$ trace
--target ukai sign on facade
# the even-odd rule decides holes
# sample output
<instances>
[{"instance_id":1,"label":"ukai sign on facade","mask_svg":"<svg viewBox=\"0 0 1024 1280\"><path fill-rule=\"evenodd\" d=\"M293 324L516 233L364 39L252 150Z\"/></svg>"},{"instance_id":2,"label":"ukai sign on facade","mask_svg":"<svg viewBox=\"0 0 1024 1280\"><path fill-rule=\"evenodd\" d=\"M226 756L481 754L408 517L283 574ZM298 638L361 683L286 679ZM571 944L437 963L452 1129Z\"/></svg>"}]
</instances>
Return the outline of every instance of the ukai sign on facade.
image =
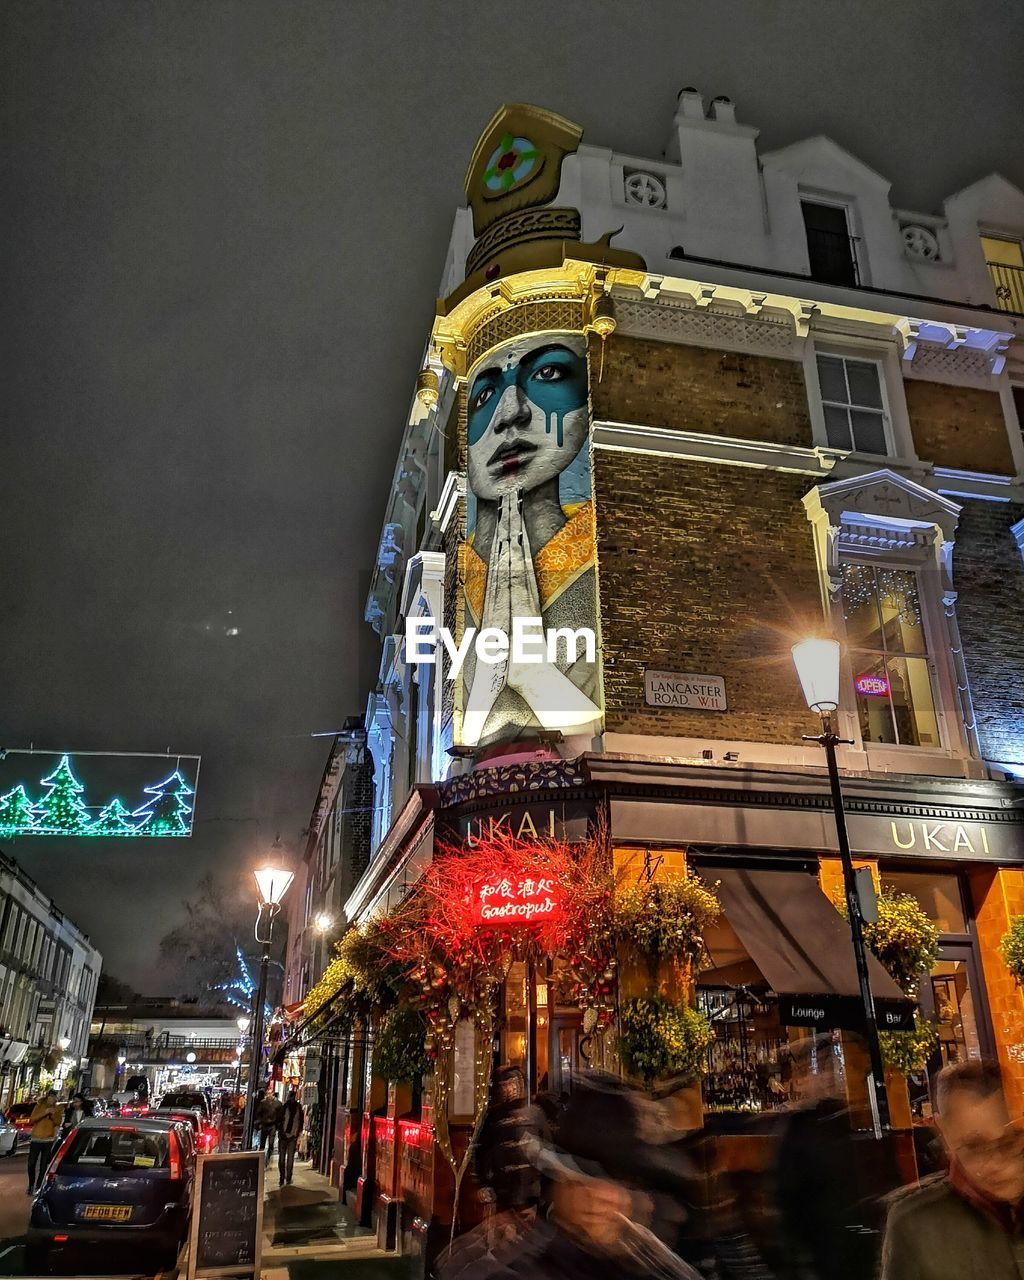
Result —
<instances>
[{"instance_id":1,"label":"ukai sign on facade","mask_svg":"<svg viewBox=\"0 0 1024 1280\"><path fill-rule=\"evenodd\" d=\"M571 842L585 839L595 818L595 807L592 802L582 801L556 802L541 797L528 801L515 801L494 807L463 809L456 814L439 816L439 828L446 826L453 831L456 839L471 848L496 836L503 835L526 841L562 840Z\"/></svg>"}]
</instances>

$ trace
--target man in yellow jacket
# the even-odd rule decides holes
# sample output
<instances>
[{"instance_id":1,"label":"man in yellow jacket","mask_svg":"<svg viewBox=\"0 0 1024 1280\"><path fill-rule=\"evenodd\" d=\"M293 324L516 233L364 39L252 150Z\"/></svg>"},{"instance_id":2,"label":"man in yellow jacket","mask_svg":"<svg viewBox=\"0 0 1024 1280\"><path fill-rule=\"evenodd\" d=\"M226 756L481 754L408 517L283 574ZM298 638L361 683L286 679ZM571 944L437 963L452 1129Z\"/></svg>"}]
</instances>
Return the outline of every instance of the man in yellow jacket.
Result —
<instances>
[{"instance_id":1,"label":"man in yellow jacket","mask_svg":"<svg viewBox=\"0 0 1024 1280\"><path fill-rule=\"evenodd\" d=\"M51 1151L60 1127L62 1110L57 1103L55 1091L49 1090L38 1100L30 1115L31 1124L28 1167L28 1194L33 1196L43 1182Z\"/></svg>"}]
</instances>

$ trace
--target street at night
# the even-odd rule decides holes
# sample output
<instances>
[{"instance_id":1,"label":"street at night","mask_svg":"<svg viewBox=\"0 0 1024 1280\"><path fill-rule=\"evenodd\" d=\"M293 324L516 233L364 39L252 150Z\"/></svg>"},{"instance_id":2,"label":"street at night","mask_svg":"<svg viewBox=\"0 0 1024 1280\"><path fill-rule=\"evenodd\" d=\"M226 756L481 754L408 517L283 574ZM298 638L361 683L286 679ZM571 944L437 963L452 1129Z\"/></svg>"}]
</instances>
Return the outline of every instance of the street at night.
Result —
<instances>
[{"instance_id":1,"label":"street at night","mask_svg":"<svg viewBox=\"0 0 1024 1280\"><path fill-rule=\"evenodd\" d=\"M726 10L692 0L385 6L365 0L9 0L0 9L6 171L0 207L4 540L0 670L0 1275L207 1280L1022 1280L1024 1264L1024 136L1020 121L1024 8L1015 0L904 9L876 0L735 0Z\"/></svg>"}]
</instances>

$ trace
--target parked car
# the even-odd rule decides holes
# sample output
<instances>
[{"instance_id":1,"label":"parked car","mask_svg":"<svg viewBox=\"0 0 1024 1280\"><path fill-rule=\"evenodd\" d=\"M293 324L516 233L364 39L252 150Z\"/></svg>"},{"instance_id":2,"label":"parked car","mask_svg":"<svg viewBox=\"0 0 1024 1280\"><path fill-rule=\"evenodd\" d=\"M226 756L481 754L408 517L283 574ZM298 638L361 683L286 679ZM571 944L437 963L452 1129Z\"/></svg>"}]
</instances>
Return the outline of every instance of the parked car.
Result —
<instances>
[{"instance_id":1,"label":"parked car","mask_svg":"<svg viewBox=\"0 0 1024 1280\"><path fill-rule=\"evenodd\" d=\"M21 1137L15 1125L5 1121L0 1121L0 1157L14 1155Z\"/></svg>"},{"instance_id":2,"label":"parked car","mask_svg":"<svg viewBox=\"0 0 1024 1280\"><path fill-rule=\"evenodd\" d=\"M159 1108L163 1110L193 1110L197 1112L204 1122L210 1122L212 1118L212 1110L209 1098L206 1094L198 1090L177 1089L168 1092L159 1100Z\"/></svg>"},{"instance_id":3,"label":"parked car","mask_svg":"<svg viewBox=\"0 0 1024 1280\"><path fill-rule=\"evenodd\" d=\"M197 1110L187 1109L166 1108L162 1105L149 1113L150 1117L156 1119L168 1119L189 1124L193 1130L197 1147L200 1153L205 1154L215 1150L219 1141L219 1131L217 1126L202 1119Z\"/></svg>"},{"instance_id":4,"label":"parked car","mask_svg":"<svg viewBox=\"0 0 1024 1280\"><path fill-rule=\"evenodd\" d=\"M186 1234L194 1186L196 1148L191 1126L169 1119L152 1120L149 1116L130 1121L88 1118L64 1140L47 1169L44 1182L33 1201L27 1237L27 1266L30 1274L38 1274L57 1253L79 1246L105 1248L128 1245L133 1259L140 1253L152 1253L172 1263Z\"/></svg>"},{"instance_id":5,"label":"parked car","mask_svg":"<svg viewBox=\"0 0 1024 1280\"><path fill-rule=\"evenodd\" d=\"M30 1116L35 1105L35 1101L26 1101L10 1105L4 1115L5 1122L14 1126L23 1141L28 1141L31 1128Z\"/></svg>"}]
</instances>

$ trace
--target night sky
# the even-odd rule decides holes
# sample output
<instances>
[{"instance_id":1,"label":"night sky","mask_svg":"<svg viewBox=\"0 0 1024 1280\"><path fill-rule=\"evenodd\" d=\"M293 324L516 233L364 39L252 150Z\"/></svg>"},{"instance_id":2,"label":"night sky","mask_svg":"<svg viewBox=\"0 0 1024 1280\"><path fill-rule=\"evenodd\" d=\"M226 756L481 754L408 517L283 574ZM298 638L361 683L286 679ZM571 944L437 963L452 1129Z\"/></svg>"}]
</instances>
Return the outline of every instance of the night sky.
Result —
<instances>
[{"instance_id":1,"label":"night sky","mask_svg":"<svg viewBox=\"0 0 1024 1280\"><path fill-rule=\"evenodd\" d=\"M433 3L135 0L5 0L0 11L3 86L2 344L0 745L197 752L204 756L195 837L190 841L10 841L5 846L99 945L112 972L148 992L162 992L156 944L205 870L237 879L276 835L298 852L329 744L310 738L362 710L377 653L360 617L392 472L465 169L478 133L502 101L534 101L583 124L586 142L657 158L668 137L677 91L686 84L734 98L740 120L760 127L763 151L824 132L894 181L895 203L931 212L944 197L995 168L1024 186L1020 64L1024 9L1017 1L918 6L790 0L713 3Z\"/></svg>"}]
</instances>

